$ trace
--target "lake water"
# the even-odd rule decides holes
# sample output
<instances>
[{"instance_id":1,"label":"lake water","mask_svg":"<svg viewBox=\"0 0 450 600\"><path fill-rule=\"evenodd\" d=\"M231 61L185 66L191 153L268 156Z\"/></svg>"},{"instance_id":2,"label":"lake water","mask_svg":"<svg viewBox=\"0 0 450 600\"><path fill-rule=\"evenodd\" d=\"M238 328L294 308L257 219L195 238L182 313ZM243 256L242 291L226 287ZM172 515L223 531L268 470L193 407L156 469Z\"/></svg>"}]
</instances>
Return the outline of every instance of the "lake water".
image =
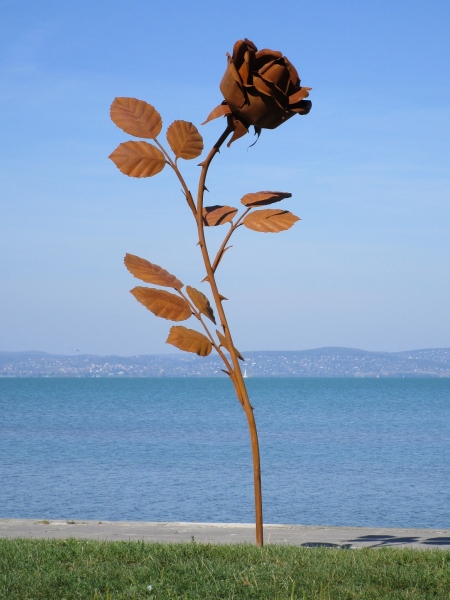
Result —
<instances>
[{"instance_id":1,"label":"lake water","mask_svg":"<svg viewBox=\"0 0 450 600\"><path fill-rule=\"evenodd\" d=\"M23 518L171 521L252 522L254 518L251 455L245 416L227 379L159 379L0 379L0 517ZM325 525L450 528L450 379L247 379L260 437L265 522Z\"/></svg>"}]
</instances>

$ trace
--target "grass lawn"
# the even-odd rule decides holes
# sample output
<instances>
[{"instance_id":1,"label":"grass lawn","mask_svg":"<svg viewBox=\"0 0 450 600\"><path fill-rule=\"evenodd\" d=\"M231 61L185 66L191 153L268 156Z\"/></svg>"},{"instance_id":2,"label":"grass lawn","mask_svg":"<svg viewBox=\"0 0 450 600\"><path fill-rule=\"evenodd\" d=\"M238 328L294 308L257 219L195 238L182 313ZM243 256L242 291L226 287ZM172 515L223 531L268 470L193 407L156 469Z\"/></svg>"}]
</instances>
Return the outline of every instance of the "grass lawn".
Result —
<instances>
[{"instance_id":1,"label":"grass lawn","mask_svg":"<svg viewBox=\"0 0 450 600\"><path fill-rule=\"evenodd\" d=\"M248 545L218 546L194 543L178 544L154 544L135 542L103 542L80 540L14 540L0 539L0 598L7 600L68 600L72 599L101 600L136 599L290 599L341 600L364 599L450 599L450 552L437 550L382 549L344 550L324 548L304 548L269 545L261 549Z\"/></svg>"}]
</instances>

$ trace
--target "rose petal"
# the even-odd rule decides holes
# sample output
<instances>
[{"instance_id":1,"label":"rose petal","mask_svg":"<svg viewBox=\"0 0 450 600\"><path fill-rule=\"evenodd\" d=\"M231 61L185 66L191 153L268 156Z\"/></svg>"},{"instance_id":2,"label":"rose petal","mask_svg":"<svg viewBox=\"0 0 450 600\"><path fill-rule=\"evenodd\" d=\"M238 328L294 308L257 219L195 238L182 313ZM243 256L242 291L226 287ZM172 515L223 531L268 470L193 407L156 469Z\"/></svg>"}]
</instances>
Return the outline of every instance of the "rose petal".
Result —
<instances>
[{"instance_id":1,"label":"rose petal","mask_svg":"<svg viewBox=\"0 0 450 600\"><path fill-rule=\"evenodd\" d=\"M259 69L259 74L262 75L274 64L276 63L276 60L271 60Z\"/></svg>"},{"instance_id":2,"label":"rose petal","mask_svg":"<svg viewBox=\"0 0 450 600\"><path fill-rule=\"evenodd\" d=\"M264 67L268 63L274 61L278 61L283 58L281 53L279 52L268 50L263 50L255 53L255 66L258 71Z\"/></svg>"},{"instance_id":3,"label":"rose petal","mask_svg":"<svg viewBox=\"0 0 450 600\"><path fill-rule=\"evenodd\" d=\"M297 71L293 64L286 58L288 57L284 57L284 59L286 66L290 73L290 80L295 87L298 87L300 84L300 79Z\"/></svg>"},{"instance_id":4,"label":"rose petal","mask_svg":"<svg viewBox=\"0 0 450 600\"><path fill-rule=\"evenodd\" d=\"M232 111L240 108L245 104L246 100L242 87L236 80L231 71L231 65L234 69L234 65L230 63L227 68L220 84L220 89L228 105L229 105Z\"/></svg>"},{"instance_id":5,"label":"rose petal","mask_svg":"<svg viewBox=\"0 0 450 600\"><path fill-rule=\"evenodd\" d=\"M289 105L292 105L300 101L309 96L309 91L313 88L303 87L289 97Z\"/></svg>"},{"instance_id":6,"label":"rose petal","mask_svg":"<svg viewBox=\"0 0 450 600\"><path fill-rule=\"evenodd\" d=\"M256 89L261 93L274 99L278 106L284 109L287 107L288 101L287 97L284 92L269 82L267 82L262 78L255 74L253 77L253 84Z\"/></svg>"},{"instance_id":7,"label":"rose petal","mask_svg":"<svg viewBox=\"0 0 450 600\"><path fill-rule=\"evenodd\" d=\"M253 91L249 90L248 99L249 97L249 104L246 104L236 112L237 116L250 125L255 125L262 128L273 129L277 127L287 119L294 115L294 113L286 111L286 109L279 106L273 96L266 96L257 91L255 87Z\"/></svg>"},{"instance_id":8,"label":"rose petal","mask_svg":"<svg viewBox=\"0 0 450 600\"><path fill-rule=\"evenodd\" d=\"M253 86L261 93L267 96L272 96L273 94L271 87L258 75L255 74L253 78Z\"/></svg>"},{"instance_id":9,"label":"rose petal","mask_svg":"<svg viewBox=\"0 0 450 600\"><path fill-rule=\"evenodd\" d=\"M242 40L238 40L234 45L233 49L232 60L238 70L241 66L244 61L244 55L247 50L247 44Z\"/></svg>"},{"instance_id":10,"label":"rose petal","mask_svg":"<svg viewBox=\"0 0 450 600\"><path fill-rule=\"evenodd\" d=\"M247 38L244 38L244 40L248 47L252 49L255 52L259 51L258 50L254 43Z\"/></svg>"},{"instance_id":11,"label":"rose petal","mask_svg":"<svg viewBox=\"0 0 450 600\"><path fill-rule=\"evenodd\" d=\"M234 63L230 60L228 67L230 73L235 80L239 85L242 85L242 80L236 67Z\"/></svg>"},{"instance_id":12,"label":"rose petal","mask_svg":"<svg viewBox=\"0 0 450 600\"><path fill-rule=\"evenodd\" d=\"M251 76L252 65L254 61L255 53L253 49L250 49L245 52L244 58L244 62L239 70L239 73L242 79L244 85L248 85L251 81L252 77Z\"/></svg>"},{"instance_id":13,"label":"rose petal","mask_svg":"<svg viewBox=\"0 0 450 600\"><path fill-rule=\"evenodd\" d=\"M270 59L275 59L282 58L282 55L283 56L281 52L268 49L263 49L257 52L256 53L256 57L257 59L265 57L270 57Z\"/></svg>"},{"instance_id":14,"label":"rose petal","mask_svg":"<svg viewBox=\"0 0 450 600\"><path fill-rule=\"evenodd\" d=\"M308 114L310 111L312 106L312 102L308 100L301 100L301 101L296 104L297 105L289 106L289 111L290 111L297 114L304 115Z\"/></svg>"},{"instance_id":15,"label":"rose petal","mask_svg":"<svg viewBox=\"0 0 450 600\"><path fill-rule=\"evenodd\" d=\"M246 38L243 40L238 40L235 44L233 49L232 60L235 65L238 72L245 60L245 56L246 52L250 51L254 55L257 50L256 46L249 40Z\"/></svg>"},{"instance_id":16,"label":"rose petal","mask_svg":"<svg viewBox=\"0 0 450 600\"><path fill-rule=\"evenodd\" d=\"M241 66L239 70L239 74L243 83L244 86L248 84L249 77L250 73L248 68L248 64L244 61Z\"/></svg>"},{"instance_id":17,"label":"rose petal","mask_svg":"<svg viewBox=\"0 0 450 600\"><path fill-rule=\"evenodd\" d=\"M287 68L283 65L275 63L269 69L264 72L264 80L272 83L276 85L281 91L286 92L289 81L289 72Z\"/></svg>"}]
</instances>

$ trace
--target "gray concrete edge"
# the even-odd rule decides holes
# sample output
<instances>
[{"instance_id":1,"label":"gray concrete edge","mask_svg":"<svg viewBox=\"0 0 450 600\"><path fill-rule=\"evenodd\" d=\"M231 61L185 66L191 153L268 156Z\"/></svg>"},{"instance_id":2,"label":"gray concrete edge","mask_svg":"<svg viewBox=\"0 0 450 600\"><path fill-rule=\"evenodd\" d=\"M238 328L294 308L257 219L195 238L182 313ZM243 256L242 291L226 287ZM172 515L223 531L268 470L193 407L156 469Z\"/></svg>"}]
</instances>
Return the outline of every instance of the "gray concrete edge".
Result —
<instances>
[{"instance_id":1,"label":"gray concrete edge","mask_svg":"<svg viewBox=\"0 0 450 600\"><path fill-rule=\"evenodd\" d=\"M172 543L177 542L193 542L219 544L254 543L254 524L238 523L159 522L102 521L47 519L14 519L2 518L0 522L0 537L12 539L17 538L40 539L64 539L73 538L106 541L135 541ZM450 529L422 529L314 526L266 524L264 528L265 543L313 547L322 546L346 549L392 547L403 547L450 550Z\"/></svg>"}]
</instances>

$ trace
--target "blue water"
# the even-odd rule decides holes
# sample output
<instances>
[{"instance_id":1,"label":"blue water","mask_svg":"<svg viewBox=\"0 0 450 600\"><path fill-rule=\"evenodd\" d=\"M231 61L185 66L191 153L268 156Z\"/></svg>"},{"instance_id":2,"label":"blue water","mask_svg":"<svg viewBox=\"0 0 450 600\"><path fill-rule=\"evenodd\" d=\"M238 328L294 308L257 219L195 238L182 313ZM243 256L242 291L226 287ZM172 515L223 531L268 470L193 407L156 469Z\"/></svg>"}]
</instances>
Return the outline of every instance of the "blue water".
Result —
<instances>
[{"instance_id":1,"label":"blue water","mask_svg":"<svg viewBox=\"0 0 450 600\"><path fill-rule=\"evenodd\" d=\"M235 397L229 380L221 379L0 379L0 516L13 518L178 521L250 522L254 519L251 456L245 416ZM264 522L275 523L450 528L450 380L410 379L247 379L259 431L262 461Z\"/></svg>"}]
</instances>

